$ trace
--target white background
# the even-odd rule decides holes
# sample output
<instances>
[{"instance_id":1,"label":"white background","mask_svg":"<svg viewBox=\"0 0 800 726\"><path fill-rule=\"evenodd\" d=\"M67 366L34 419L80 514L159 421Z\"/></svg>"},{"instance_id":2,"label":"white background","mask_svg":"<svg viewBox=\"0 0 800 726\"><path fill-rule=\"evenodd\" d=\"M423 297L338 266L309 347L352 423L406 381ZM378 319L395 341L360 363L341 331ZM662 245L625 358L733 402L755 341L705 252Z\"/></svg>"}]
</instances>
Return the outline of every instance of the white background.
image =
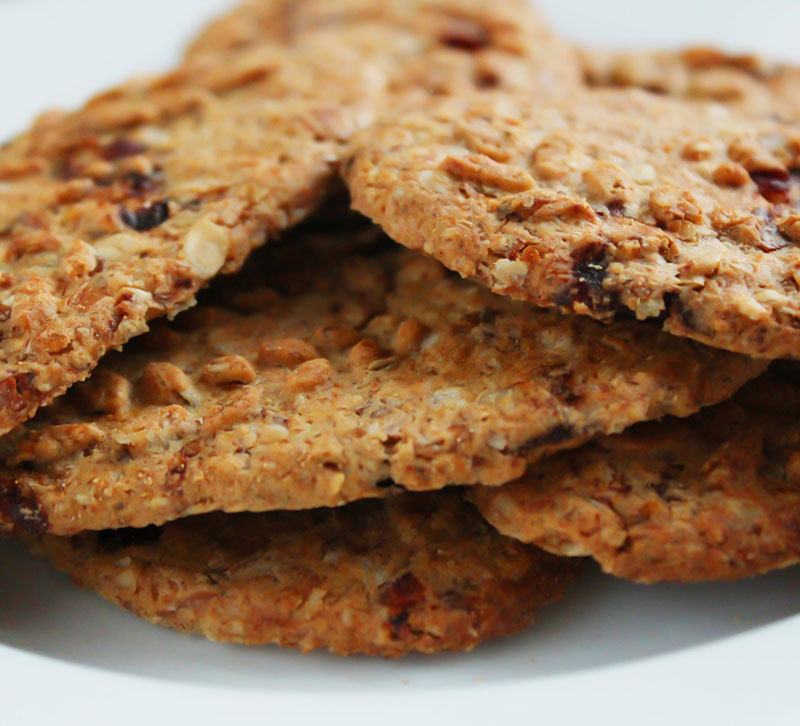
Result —
<instances>
[{"instance_id":1,"label":"white background","mask_svg":"<svg viewBox=\"0 0 800 726\"><path fill-rule=\"evenodd\" d=\"M408 724L411 718L425 723L738 724L798 724L796 651L800 636L800 572L796 569L739 584L643 588L591 574L523 636L487 645L470 655L407 659L398 663L356 658L345 661L328 655L306 656L270 648L248 649L215 645L154 628L77 589L9 542L0 545L0 724L45 722L126 725L176 723ZM37 112L53 105L74 105L93 92L135 73L167 67L178 55L182 43L203 20L229 3L217 0L0 0L0 139L12 136ZM632 0L543 0L541 4L561 31L582 42L646 47L704 41L799 61L800 2L769 0L648 2Z\"/></svg>"}]
</instances>

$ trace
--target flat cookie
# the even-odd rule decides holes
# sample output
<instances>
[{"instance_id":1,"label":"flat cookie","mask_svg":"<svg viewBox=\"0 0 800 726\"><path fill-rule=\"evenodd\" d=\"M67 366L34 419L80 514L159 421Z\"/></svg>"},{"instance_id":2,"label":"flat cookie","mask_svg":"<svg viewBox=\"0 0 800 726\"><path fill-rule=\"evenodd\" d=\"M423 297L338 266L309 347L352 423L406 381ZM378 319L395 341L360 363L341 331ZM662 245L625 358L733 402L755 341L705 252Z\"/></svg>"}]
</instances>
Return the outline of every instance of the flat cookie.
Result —
<instances>
[{"instance_id":1,"label":"flat cookie","mask_svg":"<svg viewBox=\"0 0 800 726\"><path fill-rule=\"evenodd\" d=\"M607 320L631 315L660 322L666 331L719 347L765 358L800 357L800 215L797 204L800 185L794 171L800 167L800 126L740 115L717 104L691 104L633 90L586 91L561 102L539 106L537 102L503 95L468 101L451 99L367 130L353 139L353 158L343 167L355 208L376 220L397 242L432 255L463 276L477 279L499 293L547 307Z\"/></svg>"},{"instance_id":2,"label":"flat cookie","mask_svg":"<svg viewBox=\"0 0 800 726\"><path fill-rule=\"evenodd\" d=\"M406 495L383 501L360 502L341 509L267 514L213 514L169 523L166 527L86 533L73 538L44 537L35 546L79 584L151 622L219 641L252 645L277 644L307 651L324 647L340 655L363 653L395 658L412 652L435 653L450 650L470 650L482 640L515 632L532 623L535 609L562 596L566 585L578 575L576 563L497 535L455 491L432 494Z\"/></svg>"},{"instance_id":3,"label":"flat cookie","mask_svg":"<svg viewBox=\"0 0 800 726\"><path fill-rule=\"evenodd\" d=\"M338 42L372 61L381 62L390 77L393 90L403 95L405 103L425 99L425 94L460 95L474 90L498 89L534 92L539 98L581 86L581 66L575 49L552 33L526 0L515 0L491 5L473 0L250 0L209 25L189 47L189 57L241 47L264 40L291 45L316 47L321 43ZM390 103L390 111L397 112L397 98Z\"/></svg>"},{"instance_id":4,"label":"flat cookie","mask_svg":"<svg viewBox=\"0 0 800 726\"><path fill-rule=\"evenodd\" d=\"M229 56L223 65L209 58L185 65L167 76L133 82L99 96L77 112L44 116L32 129L0 150L0 240L4 263L0 278L0 434L5 432L86 376L106 351L147 330L147 320L189 307L198 288L219 272L236 270L250 250L304 218L326 194L346 140L355 127L370 120L374 103L386 87L383 75L345 50L291 50L260 46Z\"/></svg>"},{"instance_id":5,"label":"flat cookie","mask_svg":"<svg viewBox=\"0 0 800 726\"><path fill-rule=\"evenodd\" d=\"M641 424L620 435L599 439L586 447L543 460L519 481L494 489L477 487L472 494L483 514L502 533L562 555L593 556L607 573L639 582L733 580L800 563L800 388L796 366L784 377L774 371L744 388L733 400L708 409L688 419Z\"/></svg>"},{"instance_id":6,"label":"flat cookie","mask_svg":"<svg viewBox=\"0 0 800 726\"><path fill-rule=\"evenodd\" d=\"M92 377L0 441L0 528L18 525L59 534L153 524L214 510L257 511L331 506L388 493L394 481L411 490L437 489L450 484L501 484L521 476L529 462L602 433L617 432L638 421L671 413L682 416L724 399L764 369L765 363L665 335L653 327L630 322L605 326L578 316L561 316L490 293L483 287L456 277L433 259L404 250L383 238L389 249L364 258L351 254L375 228L329 236L329 253L317 239L309 251L305 230L254 257L244 272L207 290L204 303L105 358Z\"/></svg>"},{"instance_id":7,"label":"flat cookie","mask_svg":"<svg viewBox=\"0 0 800 726\"><path fill-rule=\"evenodd\" d=\"M587 82L596 87L635 87L688 100L713 101L734 107L742 112L760 115L771 115L790 120L800 120L800 69L794 66L772 63L753 55L733 55L717 49L704 47L694 47L679 51L631 51L625 52L585 51L582 56Z\"/></svg>"}]
</instances>

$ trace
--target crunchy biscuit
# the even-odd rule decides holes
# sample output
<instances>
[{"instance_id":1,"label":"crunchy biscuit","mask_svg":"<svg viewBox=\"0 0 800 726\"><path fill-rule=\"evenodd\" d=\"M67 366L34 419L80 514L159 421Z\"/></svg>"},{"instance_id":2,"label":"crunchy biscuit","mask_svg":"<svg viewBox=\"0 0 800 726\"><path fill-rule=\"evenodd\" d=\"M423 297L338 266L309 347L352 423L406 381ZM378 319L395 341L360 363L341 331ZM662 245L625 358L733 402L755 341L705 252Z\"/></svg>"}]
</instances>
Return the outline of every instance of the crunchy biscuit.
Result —
<instances>
[{"instance_id":1,"label":"crunchy biscuit","mask_svg":"<svg viewBox=\"0 0 800 726\"><path fill-rule=\"evenodd\" d=\"M642 424L616 436L599 439L583 448L542 461L518 481L499 488L474 488L472 495L484 515L502 533L562 555L593 556L606 572L638 582L724 580L739 579L800 562L800 389L795 366L788 372L773 371L744 388L734 399L685 419Z\"/></svg>"},{"instance_id":2,"label":"crunchy biscuit","mask_svg":"<svg viewBox=\"0 0 800 726\"><path fill-rule=\"evenodd\" d=\"M656 93L692 100L717 102L734 107L743 112L764 115L773 115L790 120L800 119L800 69L789 65L773 63L749 54L735 55L710 47L692 47L679 51L583 51L582 57L587 83L597 87L637 87Z\"/></svg>"},{"instance_id":3,"label":"crunchy biscuit","mask_svg":"<svg viewBox=\"0 0 800 726\"><path fill-rule=\"evenodd\" d=\"M659 322L671 334L690 337L710 345L765 358L800 357L800 213L796 169L800 168L800 126L740 114L719 105L686 103L635 90L588 91L551 104L505 95L466 100L450 99L366 130L353 139L352 157L343 167L355 208L376 220L397 242L429 253L463 276L483 282L495 292L541 305L606 320L630 315Z\"/></svg>"},{"instance_id":4,"label":"crunchy biscuit","mask_svg":"<svg viewBox=\"0 0 800 726\"><path fill-rule=\"evenodd\" d=\"M106 357L90 379L0 440L0 528L18 525L66 535L89 529L142 526L218 509L258 511L329 506L386 494L394 481L411 490L437 489L452 483L501 484L521 476L529 462L549 453L666 413L683 416L724 399L764 368L764 363L668 336L650 326L627 322L606 326L578 316L562 316L494 295L481 286L459 279L436 261L391 244L363 258L349 253L352 248L366 251L375 227L321 236L315 220L310 243L305 229L253 257L242 274L221 281L204 293L206 302Z\"/></svg>"},{"instance_id":5,"label":"crunchy biscuit","mask_svg":"<svg viewBox=\"0 0 800 726\"><path fill-rule=\"evenodd\" d=\"M581 85L581 66L575 49L552 33L526 0L515 0L491 5L472 0L251 0L211 24L190 46L189 56L241 47L265 39L278 43L315 46L321 43L338 42L355 49L364 57L381 63L389 74L392 91L404 95L406 104L424 100L430 95L460 95L475 90L498 89L534 92L539 98ZM390 112L396 112L399 100L392 97Z\"/></svg>"},{"instance_id":6,"label":"crunchy biscuit","mask_svg":"<svg viewBox=\"0 0 800 726\"><path fill-rule=\"evenodd\" d=\"M266 514L206 515L139 530L126 529L82 534L71 539L46 536L33 543L79 584L94 590L112 602L152 622L182 631L201 634L212 640L257 645L272 643L308 651L323 647L341 655L364 653L396 658L411 652L436 653L448 650L469 650L485 639L513 633L532 623L537 608L562 596L566 585L577 576L577 563L500 536L454 491L429 494L404 495L383 501L359 502L340 509Z\"/></svg>"},{"instance_id":7,"label":"crunchy biscuit","mask_svg":"<svg viewBox=\"0 0 800 726\"><path fill-rule=\"evenodd\" d=\"M278 48L258 46L218 59L207 57L187 64L164 76L134 81L97 97L78 112L43 116L29 131L0 149L0 239L4 265L0 277L0 434L27 418L75 382L84 379L105 352L146 331L149 319L189 307L198 288L219 272L235 270L251 250L306 216L327 192L346 139L356 127L371 120L373 104L385 90L385 76L348 51Z\"/></svg>"}]
</instances>

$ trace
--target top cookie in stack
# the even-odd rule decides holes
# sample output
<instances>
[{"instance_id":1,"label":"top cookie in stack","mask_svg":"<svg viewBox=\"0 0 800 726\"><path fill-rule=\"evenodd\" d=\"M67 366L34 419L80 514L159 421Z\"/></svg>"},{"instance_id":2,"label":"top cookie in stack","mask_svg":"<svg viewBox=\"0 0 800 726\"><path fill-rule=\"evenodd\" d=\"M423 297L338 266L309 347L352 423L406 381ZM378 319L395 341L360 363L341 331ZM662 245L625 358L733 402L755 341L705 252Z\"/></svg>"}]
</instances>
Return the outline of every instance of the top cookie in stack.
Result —
<instances>
[{"instance_id":1,"label":"top cookie in stack","mask_svg":"<svg viewBox=\"0 0 800 726\"><path fill-rule=\"evenodd\" d=\"M544 306L606 320L626 314L656 322L669 332L719 347L765 358L800 357L799 185L792 172L800 163L800 124L742 115L715 104L690 104L633 90L597 90L578 93L548 104L512 95L449 100L366 130L353 143L353 155L344 168L355 208L373 218L397 241L432 255L463 276L481 281L493 291Z\"/></svg>"}]
</instances>

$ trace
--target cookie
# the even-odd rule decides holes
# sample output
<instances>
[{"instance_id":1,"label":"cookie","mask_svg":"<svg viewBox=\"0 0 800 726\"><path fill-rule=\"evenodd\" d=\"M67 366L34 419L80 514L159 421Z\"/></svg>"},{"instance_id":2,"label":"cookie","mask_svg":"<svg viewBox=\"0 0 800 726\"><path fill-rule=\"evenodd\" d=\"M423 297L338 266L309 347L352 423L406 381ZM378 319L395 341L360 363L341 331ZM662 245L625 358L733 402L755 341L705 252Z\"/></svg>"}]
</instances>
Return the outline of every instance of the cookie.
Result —
<instances>
[{"instance_id":1,"label":"cookie","mask_svg":"<svg viewBox=\"0 0 800 726\"><path fill-rule=\"evenodd\" d=\"M584 448L544 460L518 481L495 489L475 488L473 496L483 514L500 532L562 555L593 556L607 573L639 582L733 580L800 563L800 389L796 366L788 375L773 371L745 388L732 400L685 419L642 424L616 436L599 439Z\"/></svg>"},{"instance_id":2,"label":"cookie","mask_svg":"<svg viewBox=\"0 0 800 726\"><path fill-rule=\"evenodd\" d=\"M46 536L34 545L77 582L149 621L184 632L201 634L212 640L252 645L277 644L307 651L324 647L340 655L363 653L395 658L412 652L432 653L469 650L485 639L513 633L530 624L538 607L562 596L566 585L578 575L576 563L500 536L454 491L357 503L341 509L267 514L213 514L172 522L163 527L85 533L71 539Z\"/></svg>"},{"instance_id":3,"label":"cookie","mask_svg":"<svg viewBox=\"0 0 800 726\"><path fill-rule=\"evenodd\" d=\"M0 433L5 432L86 376L105 352L146 331L149 319L188 308L199 287L219 272L236 270L250 250L304 218L326 195L345 141L355 127L369 121L375 100L385 91L385 76L347 51L283 49L260 46L229 56L223 65L207 57L158 78L135 81L97 97L76 113L46 115L22 136L0 149L0 235L4 262L0 280Z\"/></svg>"},{"instance_id":4,"label":"cookie","mask_svg":"<svg viewBox=\"0 0 800 726\"><path fill-rule=\"evenodd\" d=\"M521 476L529 462L602 433L617 432L634 423L670 413L683 416L724 399L764 368L764 363L668 336L651 327L625 321L606 327L587 318L560 315L494 295L481 286L459 278L431 258L402 249L388 240L370 253L367 238L375 228L320 235L316 220L311 234L304 230L254 256L242 273L209 288L199 306L106 357L90 378L0 441L0 522L62 534L128 526L140 527L213 510L260 511L331 506L391 492L395 483L412 490L438 489L450 484L502 484Z\"/></svg>"},{"instance_id":5,"label":"cookie","mask_svg":"<svg viewBox=\"0 0 800 726\"><path fill-rule=\"evenodd\" d=\"M357 51L363 57L381 63L389 75L394 93L402 95L404 105L425 101L429 95L461 95L475 90L500 89L535 93L540 97L581 86L581 68L576 49L553 34L525 0L517 0L491 5L473 0L300 0L251 0L210 24L194 41L188 51L189 57L241 47L266 39L276 43L317 47L320 43L337 42ZM396 114L398 99L393 97L388 110Z\"/></svg>"},{"instance_id":6,"label":"cookie","mask_svg":"<svg viewBox=\"0 0 800 726\"><path fill-rule=\"evenodd\" d=\"M733 55L717 49L705 47L693 47L680 51L632 51L626 52L584 51L582 57L587 83L597 87L637 87L653 92L691 100L719 102L746 113L761 115L772 115L789 120L800 120L800 69L789 65L773 63L753 55Z\"/></svg>"},{"instance_id":7,"label":"cookie","mask_svg":"<svg viewBox=\"0 0 800 726\"><path fill-rule=\"evenodd\" d=\"M765 358L800 357L800 218L796 169L800 167L800 126L740 114L715 104L692 104L635 90L588 91L551 105L505 95L469 100L449 99L372 128L353 138L351 157L343 167L355 208L376 220L397 242L432 255L463 276L479 280L495 292L543 306L606 320L632 316L661 324L666 331L717 347Z\"/></svg>"}]
</instances>

